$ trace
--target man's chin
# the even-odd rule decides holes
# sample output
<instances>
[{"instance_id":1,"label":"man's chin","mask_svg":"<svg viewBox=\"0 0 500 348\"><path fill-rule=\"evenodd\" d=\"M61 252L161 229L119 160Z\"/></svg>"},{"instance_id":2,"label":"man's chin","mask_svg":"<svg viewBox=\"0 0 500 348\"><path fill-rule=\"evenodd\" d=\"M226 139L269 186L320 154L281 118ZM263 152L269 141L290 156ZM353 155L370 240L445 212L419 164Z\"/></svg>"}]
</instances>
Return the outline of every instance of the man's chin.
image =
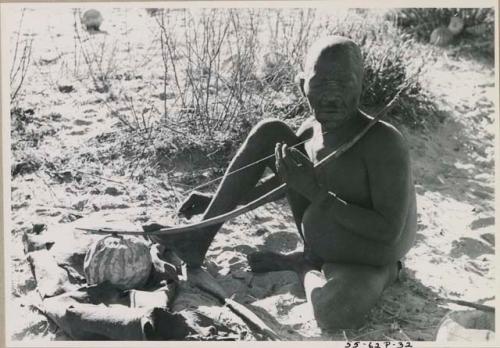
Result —
<instances>
[{"instance_id":1,"label":"man's chin","mask_svg":"<svg viewBox=\"0 0 500 348\"><path fill-rule=\"evenodd\" d=\"M320 122L321 128L325 131L332 131L341 128L344 123L345 122L337 121L339 122L331 121L329 122Z\"/></svg>"}]
</instances>

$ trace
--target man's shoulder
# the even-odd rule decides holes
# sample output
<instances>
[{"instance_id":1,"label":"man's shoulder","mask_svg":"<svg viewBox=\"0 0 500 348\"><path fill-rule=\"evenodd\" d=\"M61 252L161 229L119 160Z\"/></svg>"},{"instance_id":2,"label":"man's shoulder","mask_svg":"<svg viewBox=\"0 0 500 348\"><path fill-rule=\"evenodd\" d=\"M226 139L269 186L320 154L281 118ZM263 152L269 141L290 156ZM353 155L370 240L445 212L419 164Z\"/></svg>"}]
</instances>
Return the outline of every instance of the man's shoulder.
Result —
<instances>
[{"instance_id":1,"label":"man's shoulder","mask_svg":"<svg viewBox=\"0 0 500 348\"><path fill-rule=\"evenodd\" d=\"M387 122L383 121L378 121L368 132L365 137L365 143L367 146L366 148L370 151L385 151L389 150L394 151L400 150L399 151L408 152L408 145L406 140L402 133L393 125Z\"/></svg>"}]
</instances>

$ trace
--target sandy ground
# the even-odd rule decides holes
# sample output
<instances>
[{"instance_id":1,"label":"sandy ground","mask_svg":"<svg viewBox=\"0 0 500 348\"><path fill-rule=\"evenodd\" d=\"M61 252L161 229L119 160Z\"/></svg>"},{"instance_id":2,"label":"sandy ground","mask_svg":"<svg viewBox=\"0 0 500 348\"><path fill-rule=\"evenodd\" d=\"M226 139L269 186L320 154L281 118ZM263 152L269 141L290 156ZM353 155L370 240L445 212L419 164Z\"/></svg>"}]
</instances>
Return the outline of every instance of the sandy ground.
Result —
<instances>
[{"instance_id":1,"label":"sandy ground","mask_svg":"<svg viewBox=\"0 0 500 348\"><path fill-rule=\"evenodd\" d=\"M245 255L256 250L287 252L301 249L302 244L285 201L272 203L228 222L217 235L207 255L208 269L225 289L240 302L252 305L265 321L286 339L417 340L433 340L437 324L449 310L457 307L442 300L449 298L492 304L494 299L495 222L494 217L494 71L491 66L437 51L422 79L446 115L442 123L420 132L400 127L410 144L418 197L418 236L414 247L404 261L404 280L388 289L363 329L343 332L322 332L316 327L297 277L293 272L278 272L258 276L249 272ZM107 116L107 110L100 102L104 96L89 90L87 81L69 81L77 91L67 94L56 91L53 84L64 84L64 73L57 74L56 66L42 60L59 59L54 47L65 55L73 49L63 38L69 34L59 28L72 26L72 16L61 16L44 32L37 32L36 49L35 61L39 63L25 87L24 109L32 108L35 113L27 127L36 134L45 134L36 145L28 133L14 138L12 164L41 160L44 169L13 177L11 184L11 238L8 244L10 259L10 295L8 299L10 332L12 339L65 339L64 335L32 306L39 302L34 281L23 249L22 234L38 222L56 226L98 214L111 214L137 226L150 221L168 222L187 187L176 184L175 178L184 175L179 169L168 176L146 176L140 183L127 180L133 166L127 166L127 159L112 150L121 129L117 120ZM121 12L119 20L106 26L111 43L113 36L127 33L130 43L144 41L140 34L147 26L131 29L124 26L127 13ZM147 40L137 47L139 53L130 58L140 65L149 49ZM122 83L122 88L133 88L143 82L133 78ZM141 78L147 79L150 65L147 61ZM146 13L132 15L146 19ZM119 51L126 56L126 49L120 46ZM64 180L64 171L70 171L69 177Z\"/></svg>"}]
</instances>

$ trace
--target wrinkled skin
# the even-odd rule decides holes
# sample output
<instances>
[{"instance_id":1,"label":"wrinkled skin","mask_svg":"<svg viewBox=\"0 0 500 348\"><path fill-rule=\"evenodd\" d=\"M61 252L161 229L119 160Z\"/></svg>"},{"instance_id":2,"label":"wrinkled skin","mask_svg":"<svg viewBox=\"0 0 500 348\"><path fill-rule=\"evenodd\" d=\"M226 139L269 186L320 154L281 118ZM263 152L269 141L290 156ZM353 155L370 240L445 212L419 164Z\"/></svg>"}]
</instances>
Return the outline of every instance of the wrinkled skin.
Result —
<instances>
[{"instance_id":1,"label":"wrinkled skin","mask_svg":"<svg viewBox=\"0 0 500 348\"><path fill-rule=\"evenodd\" d=\"M316 42L311 48L305 66L305 70L299 77L299 86L308 100L313 116L306 121L296 133L281 121L273 120L262 121L253 129L227 169L233 171L274 152L275 158L224 178L204 212L204 219L230 211L240 204L265 193L283 182L287 183L287 195L299 233L304 239L305 248L303 253L281 255L268 252L260 252L249 255L249 263L254 272L290 269L297 271L303 279L307 297L322 328L351 328L361 325L365 316L378 300L383 290L397 278L399 260L407 253L414 241L416 230L416 199L407 144L401 134L389 123L379 122L355 145L341 156L316 169L314 164L351 139L369 123L372 118L358 111L363 75L362 60L359 48L350 40L340 37L329 37ZM190 267L198 267L202 264L204 256L220 225L179 236L176 241L181 255ZM257 185L266 167L276 173L262 185ZM293 145L307 139L305 144L293 149ZM189 211L189 199L181 209Z\"/></svg>"}]
</instances>

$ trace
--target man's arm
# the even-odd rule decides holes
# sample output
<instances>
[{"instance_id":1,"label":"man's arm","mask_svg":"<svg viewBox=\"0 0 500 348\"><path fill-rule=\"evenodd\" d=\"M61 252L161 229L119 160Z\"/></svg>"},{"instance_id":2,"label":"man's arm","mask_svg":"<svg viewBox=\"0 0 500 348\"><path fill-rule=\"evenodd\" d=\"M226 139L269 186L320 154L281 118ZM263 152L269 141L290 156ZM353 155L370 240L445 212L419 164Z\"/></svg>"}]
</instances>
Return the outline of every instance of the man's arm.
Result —
<instances>
[{"instance_id":1,"label":"man's arm","mask_svg":"<svg viewBox=\"0 0 500 348\"><path fill-rule=\"evenodd\" d=\"M367 143L372 146L366 146L366 152L365 161L367 168L370 191L372 199L372 208L368 209L346 202L332 192L320 191L315 200L314 204L322 204L325 210L325 214L329 214L339 224L348 230L367 238L381 242L392 243L397 241L405 225L408 208L413 190L411 190L411 171L410 160L407 146L401 134L394 128L379 128L372 142Z\"/></svg>"}]
</instances>

